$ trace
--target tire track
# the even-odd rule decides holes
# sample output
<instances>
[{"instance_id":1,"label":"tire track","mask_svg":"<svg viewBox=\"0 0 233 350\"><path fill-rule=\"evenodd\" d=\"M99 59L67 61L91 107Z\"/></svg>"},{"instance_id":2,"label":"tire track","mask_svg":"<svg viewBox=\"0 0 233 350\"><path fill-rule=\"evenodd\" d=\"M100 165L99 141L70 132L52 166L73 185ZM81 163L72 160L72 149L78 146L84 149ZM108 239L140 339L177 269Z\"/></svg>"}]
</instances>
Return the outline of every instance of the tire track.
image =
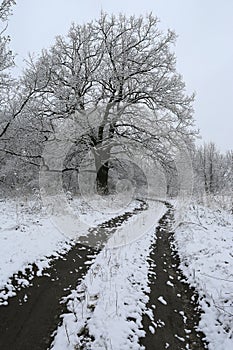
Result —
<instances>
[{"instance_id":1,"label":"tire track","mask_svg":"<svg viewBox=\"0 0 233 350\"><path fill-rule=\"evenodd\" d=\"M46 350L51 344L53 339L52 335L61 321L60 317L66 310L65 303L61 303L62 298L69 295L71 290L76 287L88 270L97 255L102 248L108 237L125 221L142 210L146 209L145 203L141 202L140 207L135 209L131 212L125 212L124 214L107 221L93 229L89 229L89 235L80 237L79 242L72 247L64 256L52 261L51 265L48 269L44 270L42 276L35 276L31 282L30 286L19 290L16 296L10 298L8 306L0 306L0 350Z\"/></svg>"},{"instance_id":2,"label":"tire track","mask_svg":"<svg viewBox=\"0 0 233 350\"><path fill-rule=\"evenodd\" d=\"M148 261L150 265L150 273L149 278L151 291L149 295L148 310L147 314L143 315L143 327L146 333L145 338L141 338L141 345L150 350L164 350L162 349L181 350L193 349L197 350L206 349L207 346L203 340L204 335L196 330L200 317L200 310L197 302L198 296L192 288L185 282L185 278L179 268L180 261L177 252L175 252L172 246L173 237L172 226L174 219L174 211L172 207L169 203L165 203L168 209L164 216L160 219L159 224L156 230L156 239L151 251Z\"/></svg>"}]
</instances>

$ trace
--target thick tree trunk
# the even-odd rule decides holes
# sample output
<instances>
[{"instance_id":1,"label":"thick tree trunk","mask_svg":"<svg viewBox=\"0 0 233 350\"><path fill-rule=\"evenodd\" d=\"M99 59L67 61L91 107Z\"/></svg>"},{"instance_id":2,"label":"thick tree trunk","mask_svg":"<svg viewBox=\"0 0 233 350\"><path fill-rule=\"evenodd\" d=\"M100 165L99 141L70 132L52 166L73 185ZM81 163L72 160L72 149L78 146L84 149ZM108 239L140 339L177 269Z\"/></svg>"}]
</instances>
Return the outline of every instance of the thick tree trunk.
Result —
<instances>
[{"instance_id":1,"label":"thick tree trunk","mask_svg":"<svg viewBox=\"0 0 233 350\"><path fill-rule=\"evenodd\" d=\"M109 190L108 185L109 164L109 162L107 162L101 166L100 167L97 171L96 181L97 189L98 194L108 194Z\"/></svg>"},{"instance_id":2,"label":"thick tree trunk","mask_svg":"<svg viewBox=\"0 0 233 350\"><path fill-rule=\"evenodd\" d=\"M98 140L97 147L94 153L95 163L97 175L96 176L96 181L97 193L100 194L108 194L109 192L108 182L109 168L109 163L111 151L111 147L109 141L113 138L115 129L113 124L108 125L106 122L99 126L98 135ZM104 129L106 125L109 127L108 134L108 138L104 140ZM109 104L106 109L104 119L106 119L109 113L110 108L111 104Z\"/></svg>"},{"instance_id":3,"label":"thick tree trunk","mask_svg":"<svg viewBox=\"0 0 233 350\"><path fill-rule=\"evenodd\" d=\"M97 193L103 195L103 194L107 194L109 193L108 182L109 168L109 164L110 150L108 149L106 150L102 150L95 153L94 152L96 171L96 183Z\"/></svg>"}]
</instances>

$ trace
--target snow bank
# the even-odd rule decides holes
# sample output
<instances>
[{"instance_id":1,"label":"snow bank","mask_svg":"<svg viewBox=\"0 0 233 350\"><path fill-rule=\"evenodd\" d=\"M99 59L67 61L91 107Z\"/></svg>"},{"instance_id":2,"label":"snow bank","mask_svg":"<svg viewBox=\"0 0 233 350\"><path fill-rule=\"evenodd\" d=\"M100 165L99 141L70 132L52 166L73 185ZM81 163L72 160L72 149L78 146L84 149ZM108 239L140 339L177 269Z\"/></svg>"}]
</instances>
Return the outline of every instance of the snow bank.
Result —
<instances>
[{"instance_id":1,"label":"snow bank","mask_svg":"<svg viewBox=\"0 0 233 350\"><path fill-rule=\"evenodd\" d=\"M187 211L175 232L175 244L178 250L181 260L181 267L190 284L196 288L200 296L199 302L203 312L199 326L206 336L206 339L209 343L208 348L211 350L229 350L233 349L233 217L228 213L219 209L212 209L196 205L192 205Z\"/></svg>"},{"instance_id":2,"label":"snow bank","mask_svg":"<svg viewBox=\"0 0 233 350\"><path fill-rule=\"evenodd\" d=\"M36 263L40 271L49 265L49 261L48 257L57 251L61 253L66 250L69 249L70 245L67 240L59 231L55 229L52 222L41 212L34 212L30 210L30 204L25 202L3 201L0 204L0 248L1 252L0 257L0 289L2 289L6 284L9 278L20 270L23 271L32 263Z\"/></svg>"}]
</instances>

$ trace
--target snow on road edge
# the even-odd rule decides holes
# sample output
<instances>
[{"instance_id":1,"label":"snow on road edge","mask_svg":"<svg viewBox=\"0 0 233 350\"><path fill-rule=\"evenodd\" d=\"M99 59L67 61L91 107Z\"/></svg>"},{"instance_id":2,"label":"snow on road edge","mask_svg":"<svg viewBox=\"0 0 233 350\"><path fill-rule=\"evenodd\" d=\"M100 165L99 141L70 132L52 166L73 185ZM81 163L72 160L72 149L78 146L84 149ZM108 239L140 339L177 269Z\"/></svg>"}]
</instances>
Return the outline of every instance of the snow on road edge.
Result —
<instances>
[{"instance_id":1,"label":"snow on road edge","mask_svg":"<svg viewBox=\"0 0 233 350\"><path fill-rule=\"evenodd\" d=\"M233 349L233 253L233 219L230 214L219 209L212 209L198 205L192 205L186 211L179 226L175 231L175 245L179 253L181 260L181 268L189 283L196 288L199 294L199 302L203 311L200 322L199 328L206 336L209 350L229 350Z\"/></svg>"}]
</instances>

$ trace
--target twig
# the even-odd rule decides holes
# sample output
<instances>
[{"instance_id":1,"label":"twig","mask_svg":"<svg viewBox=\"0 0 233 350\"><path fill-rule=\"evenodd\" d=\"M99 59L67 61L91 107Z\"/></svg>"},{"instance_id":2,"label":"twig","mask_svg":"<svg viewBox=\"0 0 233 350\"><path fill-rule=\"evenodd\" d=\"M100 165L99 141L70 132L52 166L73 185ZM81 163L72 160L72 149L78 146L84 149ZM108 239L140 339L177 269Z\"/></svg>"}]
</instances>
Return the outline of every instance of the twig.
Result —
<instances>
[{"instance_id":1,"label":"twig","mask_svg":"<svg viewBox=\"0 0 233 350\"><path fill-rule=\"evenodd\" d=\"M222 280L228 282L233 283L233 280L229 280L222 278L217 277L204 273L200 273L201 275L205 275L205 276L213 278L218 280Z\"/></svg>"},{"instance_id":2,"label":"twig","mask_svg":"<svg viewBox=\"0 0 233 350\"><path fill-rule=\"evenodd\" d=\"M70 345L70 341L69 337L66 323L64 325L66 333L67 338Z\"/></svg>"},{"instance_id":3,"label":"twig","mask_svg":"<svg viewBox=\"0 0 233 350\"><path fill-rule=\"evenodd\" d=\"M175 229L177 229L179 226L184 225L189 225L190 224L199 226L206 230L208 230L206 227L198 223L188 221L184 221L182 222L181 222L177 225Z\"/></svg>"}]
</instances>

